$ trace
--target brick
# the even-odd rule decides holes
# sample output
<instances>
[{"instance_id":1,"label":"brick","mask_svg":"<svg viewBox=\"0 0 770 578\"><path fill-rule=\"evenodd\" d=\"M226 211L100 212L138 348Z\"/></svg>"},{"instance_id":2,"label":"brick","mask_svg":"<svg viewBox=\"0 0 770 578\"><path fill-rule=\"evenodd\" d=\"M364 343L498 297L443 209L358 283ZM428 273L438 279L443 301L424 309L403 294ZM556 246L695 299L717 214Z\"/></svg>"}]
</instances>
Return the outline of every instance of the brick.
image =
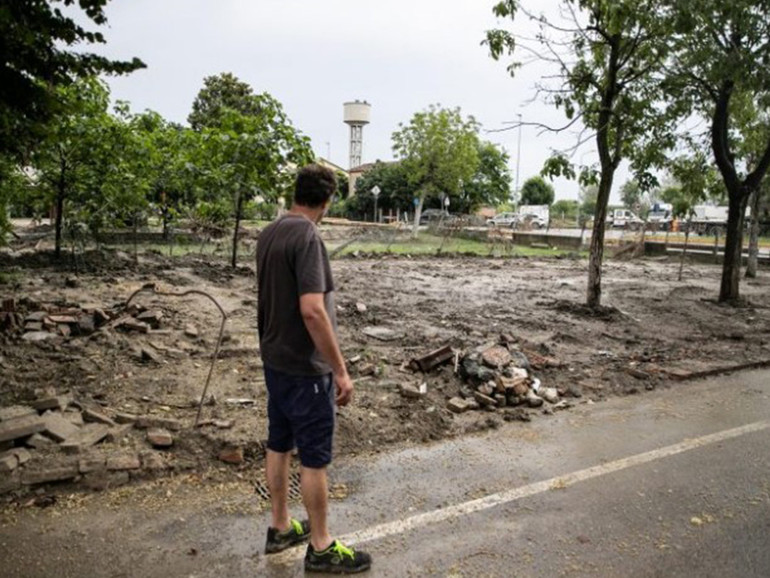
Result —
<instances>
[{"instance_id":1,"label":"brick","mask_svg":"<svg viewBox=\"0 0 770 578\"><path fill-rule=\"evenodd\" d=\"M150 311L141 312L137 317L138 320L144 323L147 323L151 328L156 329L160 328L161 321L163 318L163 314L161 311L154 310Z\"/></svg>"},{"instance_id":2,"label":"brick","mask_svg":"<svg viewBox=\"0 0 770 578\"><path fill-rule=\"evenodd\" d=\"M0 476L0 495L15 491L21 488L21 475L19 471L16 471L8 475Z\"/></svg>"},{"instance_id":3,"label":"brick","mask_svg":"<svg viewBox=\"0 0 770 578\"><path fill-rule=\"evenodd\" d=\"M124 455L119 455L108 457L106 464L107 470L112 471L120 471L140 469L141 463L138 454L126 454Z\"/></svg>"},{"instance_id":4,"label":"brick","mask_svg":"<svg viewBox=\"0 0 770 578\"><path fill-rule=\"evenodd\" d=\"M106 458L103 456L84 456L78 460L78 469L81 474L86 474L92 472L104 470L106 469Z\"/></svg>"},{"instance_id":5,"label":"brick","mask_svg":"<svg viewBox=\"0 0 770 578\"><path fill-rule=\"evenodd\" d=\"M149 443L155 447L163 448L167 448L172 446L174 442L174 439L171 433L167 430L160 428L152 428L147 430L147 439Z\"/></svg>"},{"instance_id":6,"label":"brick","mask_svg":"<svg viewBox=\"0 0 770 578\"><path fill-rule=\"evenodd\" d=\"M0 476L8 474L14 471L19 465L19 461L16 455L10 452L0 455Z\"/></svg>"},{"instance_id":7,"label":"brick","mask_svg":"<svg viewBox=\"0 0 770 578\"><path fill-rule=\"evenodd\" d=\"M45 427L44 434L58 442L64 442L78 435L81 431L79 427L75 425L65 418L59 413L47 413L42 417Z\"/></svg>"},{"instance_id":8,"label":"brick","mask_svg":"<svg viewBox=\"0 0 770 578\"><path fill-rule=\"evenodd\" d=\"M154 428L164 428L173 431L180 431L183 427L182 422L178 420L170 418L165 418L157 416L146 415L138 417L136 423L136 427L141 429Z\"/></svg>"},{"instance_id":9,"label":"brick","mask_svg":"<svg viewBox=\"0 0 770 578\"><path fill-rule=\"evenodd\" d=\"M95 491L103 491L122 486L128 483L130 479L130 474L126 471L97 471L86 474L83 478L82 483L86 488Z\"/></svg>"},{"instance_id":10,"label":"brick","mask_svg":"<svg viewBox=\"0 0 770 578\"><path fill-rule=\"evenodd\" d=\"M69 338L71 336L72 330L70 326L65 324L58 324L57 328L57 332L63 337L65 338Z\"/></svg>"},{"instance_id":11,"label":"brick","mask_svg":"<svg viewBox=\"0 0 770 578\"><path fill-rule=\"evenodd\" d=\"M53 440L38 433L31 436L25 443L28 447L31 447L37 449L41 449L45 448L50 447L57 444Z\"/></svg>"},{"instance_id":12,"label":"brick","mask_svg":"<svg viewBox=\"0 0 770 578\"><path fill-rule=\"evenodd\" d=\"M494 346L482 352L481 358L483 363L489 367L494 368L501 368L509 364L512 359L510 354L506 347L498 346Z\"/></svg>"},{"instance_id":13,"label":"brick","mask_svg":"<svg viewBox=\"0 0 770 578\"><path fill-rule=\"evenodd\" d=\"M43 326L42 322L26 322L24 325L25 332L38 332L43 331Z\"/></svg>"},{"instance_id":14,"label":"brick","mask_svg":"<svg viewBox=\"0 0 770 578\"><path fill-rule=\"evenodd\" d=\"M58 396L54 396L41 399L32 402L32 407L41 412L50 409L54 409L62 411L66 409L72 401L72 397L68 395L60 395Z\"/></svg>"},{"instance_id":15,"label":"brick","mask_svg":"<svg viewBox=\"0 0 770 578\"><path fill-rule=\"evenodd\" d=\"M103 440L109 433L109 427L103 424L88 424L82 428L78 435L69 439L60 446L65 453L74 454L81 452L82 450L94 445Z\"/></svg>"},{"instance_id":16,"label":"brick","mask_svg":"<svg viewBox=\"0 0 770 578\"><path fill-rule=\"evenodd\" d=\"M477 391L473 394L475 400L482 406L491 406L493 407L497 405L497 403L494 398L484 394Z\"/></svg>"},{"instance_id":17,"label":"brick","mask_svg":"<svg viewBox=\"0 0 770 578\"><path fill-rule=\"evenodd\" d=\"M78 320L76 316L70 315L50 315L49 318L53 323L60 324L77 324Z\"/></svg>"},{"instance_id":18,"label":"brick","mask_svg":"<svg viewBox=\"0 0 770 578\"><path fill-rule=\"evenodd\" d=\"M406 398L415 399L419 399L422 395L419 388L417 386L409 384L399 384L399 390L402 396Z\"/></svg>"},{"instance_id":19,"label":"brick","mask_svg":"<svg viewBox=\"0 0 770 578\"><path fill-rule=\"evenodd\" d=\"M244 456L242 447L228 446L221 450L218 456L219 460L229 464L238 465L244 463Z\"/></svg>"},{"instance_id":20,"label":"brick","mask_svg":"<svg viewBox=\"0 0 770 578\"><path fill-rule=\"evenodd\" d=\"M89 408L83 408L82 414L84 421L91 423L101 423L113 427L117 424L115 421L107 416L93 409Z\"/></svg>"},{"instance_id":21,"label":"brick","mask_svg":"<svg viewBox=\"0 0 770 578\"><path fill-rule=\"evenodd\" d=\"M54 339L58 338L58 335L44 331L33 331L26 333L22 336L22 340L30 342L40 342Z\"/></svg>"},{"instance_id":22,"label":"brick","mask_svg":"<svg viewBox=\"0 0 770 578\"><path fill-rule=\"evenodd\" d=\"M25 323L28 322L41 322L48 316L47 312L43 311L38 311L27 315L24 319Z\"/></svg>"},{"instance_id":23,"label":"brick","mask_svg":"<svg viewBox=\"0 0 770 578\"><path fill-rule=\"evenodd\" d=\"M7 420L33 415L37 415L37 411L32 407L20 405L13 406L0 408L0 422L9 421Z\"/></svg>"},{"instance_id":24,"label":"brick","mask_svg":"<svg viewBox=\"0 0 770 578\"><path fill-rule=\"evenodd\" d=\"M21 482L25 485L31 485L69 480L73 479L78 476L78 465L75 461L70 463L64 463L38 469L32 469L26 468L22 473Z\"/></svg>"},{"instance_id":25,"label":"brick","mask_svg":"<svg viewBox=\"0 0 770 578\"><path fill-rule=\"evenodd\" d=\"M468 405L465 399L458 397L454 397L447 401L447 407L451 412L456 413L462 413L468 410Z\"/></svg>"},{"instance_id":26,"label":"brick","mask_svg":"<svg viewBox=\"0 0 770 578\"><path fill-rule=\"evenodd\" d=\"M15 448L9 451L13 454L18 458L19 465L24 465L32 459L32 455L27 449L23 448Z\"/></svg>"},{"instance_id":27,"label":"brick","mask_svg":"<svg viewBox=\"0 0 770 578\"><path fill-rule=\"evenodd\" d=\"M0 423L0 442L17 439L41 432L45 429L45 425L42 419L37 414L13 419Z\"/></svg>"},{"instance_id":28,"label":"brick","mask_svg":"<svg viewBox=\"0 0 770 578\"><path fill-rule=\"evenodd\" d=\"M192 324L185 325L184 334L187 336L191 338L196 338L199 336L199 332L196 326Z\"/></svg>"}]
</instances>

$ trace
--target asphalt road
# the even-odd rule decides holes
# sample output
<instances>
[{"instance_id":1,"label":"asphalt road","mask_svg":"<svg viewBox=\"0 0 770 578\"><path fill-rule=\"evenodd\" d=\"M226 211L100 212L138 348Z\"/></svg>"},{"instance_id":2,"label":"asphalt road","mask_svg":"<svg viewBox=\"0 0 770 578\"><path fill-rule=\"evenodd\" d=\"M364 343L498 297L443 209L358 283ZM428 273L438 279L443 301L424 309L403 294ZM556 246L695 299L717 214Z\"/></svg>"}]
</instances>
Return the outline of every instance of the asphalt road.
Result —
<instances>
[{"instance_id":1,"label":"asphalt road","mask_svg":"<svg viewBox=\"0 0 770 578\"><path fill-rule=\"evenodd\" d=\"M509 424L485 435L335 464L331 477L351 489L348 498L332 503L331 527L376 557L370 576L629 577L768 578L770 567L770 371L757 371L707 380L592 405L585 404L553 416L541 416L528 424ZM198 507L195 492L212 492L210 486L182 491L180 500L169 499L160 507L129 507L120 492L102 495L75 509L26 509L0 527L0 575L11 577L73 576L156 577L270 576L278 578L303 575L300 548L269 557L261 555L267 518L265 513L254 516L230 506L247 504L252 497L237 491Z\"/></svg>"}]
</instances>

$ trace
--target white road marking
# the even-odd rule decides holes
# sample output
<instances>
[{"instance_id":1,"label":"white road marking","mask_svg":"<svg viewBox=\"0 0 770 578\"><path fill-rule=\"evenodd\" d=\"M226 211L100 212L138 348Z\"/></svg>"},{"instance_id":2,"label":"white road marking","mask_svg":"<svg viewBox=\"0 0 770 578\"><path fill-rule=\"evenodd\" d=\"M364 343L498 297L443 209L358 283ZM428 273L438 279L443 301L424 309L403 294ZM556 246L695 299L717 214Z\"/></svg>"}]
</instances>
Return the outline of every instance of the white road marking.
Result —
<instances>
[{"instance_id":1,"label":"white road marking","mask_svg":"<svg viewBox=\"0 0 770 578\"><path fill-rule=\"evenodd\" d=\"M429 512L419 514L403 519L385 523L339 537L344 544L360 544L404 533L411 530L478 512L555 489L562 489L571 485L689 451L749 434L770 429L770 421L761 421L732 429L682 441L682 442L625 458L558 476L549 479L486 496L481 498ZM304 547L293 550L287 557L294 559L304 556Z\"/></svg>"}]
</instances>

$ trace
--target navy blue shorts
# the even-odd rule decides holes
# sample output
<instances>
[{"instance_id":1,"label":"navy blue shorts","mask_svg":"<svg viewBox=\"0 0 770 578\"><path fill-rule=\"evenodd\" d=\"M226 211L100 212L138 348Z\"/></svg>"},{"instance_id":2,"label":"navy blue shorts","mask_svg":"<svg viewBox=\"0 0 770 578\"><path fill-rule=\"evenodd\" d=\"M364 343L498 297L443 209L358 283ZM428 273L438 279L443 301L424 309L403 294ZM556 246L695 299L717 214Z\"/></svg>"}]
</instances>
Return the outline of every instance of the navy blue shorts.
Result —
<instances>
[{"instance_id":1,"label":"navy blue shorts","mask_svg":"<svg viewBox=\"0 0 770 578\"><path fill-rule=\"evenodd\" d=\"M322 468L331 462L333 437L335 418L335 398L332 375L308 376L298 376L282 373L265 366L264 370L268 394L268 435L267 448L276 452L283 453L291 451L296 445L302 466L312 468Z\"/></svg>"}]
</instances>

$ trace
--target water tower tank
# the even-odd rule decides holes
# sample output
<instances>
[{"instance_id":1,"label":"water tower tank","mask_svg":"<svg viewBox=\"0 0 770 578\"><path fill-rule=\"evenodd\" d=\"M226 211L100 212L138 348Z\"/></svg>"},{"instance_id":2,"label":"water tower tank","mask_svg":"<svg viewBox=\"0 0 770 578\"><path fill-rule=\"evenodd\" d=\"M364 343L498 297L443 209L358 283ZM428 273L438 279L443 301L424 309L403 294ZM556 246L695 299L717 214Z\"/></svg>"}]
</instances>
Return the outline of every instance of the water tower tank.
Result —
<instances>
[{"instance_id":1,"label":"water tower tank","mask_svg":"<svg viewBox=\"0 0 770 578\"><path fill-rule=\"evenodd\" d=\"M359 166L362 162L363 140L363 127L370 122L370 117L371 105L365 101L356 101L344 103L344 122L350 126L350 169Z\"/></svg>"}]
</instances>

